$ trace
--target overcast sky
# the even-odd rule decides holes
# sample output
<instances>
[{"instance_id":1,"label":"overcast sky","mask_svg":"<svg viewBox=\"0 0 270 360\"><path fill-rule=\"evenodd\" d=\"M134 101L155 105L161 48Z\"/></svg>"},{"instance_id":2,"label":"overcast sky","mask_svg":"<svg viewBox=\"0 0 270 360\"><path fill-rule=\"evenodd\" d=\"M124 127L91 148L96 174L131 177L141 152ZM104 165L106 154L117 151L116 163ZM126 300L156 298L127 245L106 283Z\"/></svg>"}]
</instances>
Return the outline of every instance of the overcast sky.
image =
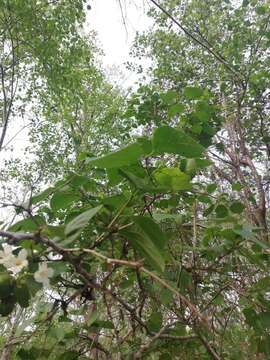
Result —
<instances>
[{"instance_id":1,"label":"overcast sky","mask_svg":"<svg viewBox=\"0 0 270 360\"><path fill-rule=\"evenodd\" d=\"M150 23L149 19L146 14L147 2L143 0L121 0L121 2L118 0L89 0L89 4L91 5L91 9L88 13L86 26L97 31L99 40L105 52L104 63L108 65L115 64L119 65L129 58L129 50L136 33L136 31L141 31L147 28ZM120 4L122 4L122 11L120 5Z\"/></svg>"},{"instance_id":2,"label":"overcast sky","mask_svg":"<svg viewBox=\"0 0 270 360\"><path fill-rule=\"evenodd\" d=\"M141 32L151 26L151 23L146 14L148 7L147 0L119 0L95 0L89 0L89 4L91 5L91 9L88 13L87 20L86 29L96 30L101 47L105 54L103 61L104 67L118 66L125 75L126 77L126 82L122 85L129 86L136 80L136 76L128 72L124 65L124 63L130 59L129 54L130 48L135 37L137 31Z\"/></svg>"}]
</instances>

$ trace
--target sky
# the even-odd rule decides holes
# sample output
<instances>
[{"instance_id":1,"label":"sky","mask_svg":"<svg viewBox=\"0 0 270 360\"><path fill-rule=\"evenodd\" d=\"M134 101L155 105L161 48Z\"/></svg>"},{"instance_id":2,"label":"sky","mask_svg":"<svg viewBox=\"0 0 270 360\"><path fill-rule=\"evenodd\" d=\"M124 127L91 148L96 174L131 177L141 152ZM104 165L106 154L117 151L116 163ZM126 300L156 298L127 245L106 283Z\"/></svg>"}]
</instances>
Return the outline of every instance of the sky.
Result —
<instances>
[{"instance_id":1,"label":"sky","mask_svg":"<svg viewBox=\"0 0 270 360\"><path fill-rule=\"evenodd\" d=\"M130 59L129 52L137 31L141 32L151 26L150 20L146 14L147 10L149 7L146 0L89 0L88 2L92 9L88 11L86 29L89 30L96 30L101 47L105 54L102 60L105 68L118 67L125 76L126 80L122 85L126 87L132 85L137 79L136 75L127 70L124 63Z\"/></svg>"}]
</instances>

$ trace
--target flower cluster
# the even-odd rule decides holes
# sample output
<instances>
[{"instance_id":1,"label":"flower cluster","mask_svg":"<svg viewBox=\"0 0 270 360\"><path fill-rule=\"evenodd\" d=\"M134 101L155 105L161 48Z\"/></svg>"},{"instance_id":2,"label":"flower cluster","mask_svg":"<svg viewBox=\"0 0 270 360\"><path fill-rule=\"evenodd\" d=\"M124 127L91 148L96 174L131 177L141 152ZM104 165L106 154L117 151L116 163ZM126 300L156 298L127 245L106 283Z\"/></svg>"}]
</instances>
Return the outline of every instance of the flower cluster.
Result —
<instances>
[{"instance_id":1,"label":"flower cluster","mask_svg":"<svg viewBox=\"0 0 270 360\"><path fill-rule=\"evenodd\" d=\"M12 246L7 244L3 244L3 246L2 244L3 250L0 251L0 264L4 265L6 268L16 274L20 272L24 267L28 266L27 253L28 252L24 249L20 250L20 251L16 257L13 253L13 248Z\"/></svg>"},{"instance_id":2,"label":"flower cluster","mask_svg":"<svg viewBox=\"0 0 270 360\"><path fill-rule=\"evenodd\" d=\"M0 250L0 263L8 270L9 270L15 274L19 273L23 268L28 266L27 253L25 249L20 250L20 251L16 257L13 253L14 248L8 244L2 244L3 250ZM39 269L34 273L34 277L36 281L43 284L43 286L48 287L49 285L49 278L53 276L53 269L49 268L48 267L46 262L41 262L43 263L39 263Z\"/></svg>"}]
</instances>

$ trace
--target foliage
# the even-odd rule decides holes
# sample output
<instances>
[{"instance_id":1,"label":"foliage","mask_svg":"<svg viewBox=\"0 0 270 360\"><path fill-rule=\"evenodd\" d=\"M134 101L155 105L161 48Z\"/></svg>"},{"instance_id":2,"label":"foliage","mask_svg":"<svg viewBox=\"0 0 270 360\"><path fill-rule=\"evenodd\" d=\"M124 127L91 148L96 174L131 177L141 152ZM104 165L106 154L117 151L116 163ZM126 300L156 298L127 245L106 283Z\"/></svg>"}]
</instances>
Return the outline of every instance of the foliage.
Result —
<instances>
[{"instance_id":1,"label":"foliage","mask_svg":"<svg viewBox=\"0 0 270 360\"><path fill-rule=\"evenodd\" d=\"M124 101L120 90L111 87L94 60L90 67L86 66L87 57L96 53L74 25L84 19L84 8L73 2L45 3L49 16L40 20L43 27L51 26L58 42L52 52L39 54L37 74L45 86L35 90L40 97L34 107L44 120L33 123L30 133L36 156L29 174L35 176L48 167L48 185L38 192L34 187L26 204L14 207L20 218L10 225L3 225L0 231L2 249L0 253L0 311L3 323L1 335L2 359L160 359L268 359L270 355L269 340L270 317L269 292L269 178L268 106L266 100L269 93L268 73L269 57L269 5L262 1L252 0L234 4L230 1L207 1L208 6L197 0L182 1L172 0L160 2L160 8L153 5L149 13L155 20L155 29L138 37L134 49L135 57L145 53L153 59L149 83L144 83ZM64 40L69 32L79 45L71 55L72 46ZM175 18L187 31L180 33L169 25ZM64 10L68 11L67 21L57 22L57 13ZM55 76L50 76L42 64L50 61ZM24 29L15 29L22 39L29 33ZM14 9L21 14L20 6L14 1ZM55 27L58 23L62 30L56 33ZM31 6L43 4L38 2L28 2ZM61 60L66 65L59 71Z\"/></svg>"}]
</instances>

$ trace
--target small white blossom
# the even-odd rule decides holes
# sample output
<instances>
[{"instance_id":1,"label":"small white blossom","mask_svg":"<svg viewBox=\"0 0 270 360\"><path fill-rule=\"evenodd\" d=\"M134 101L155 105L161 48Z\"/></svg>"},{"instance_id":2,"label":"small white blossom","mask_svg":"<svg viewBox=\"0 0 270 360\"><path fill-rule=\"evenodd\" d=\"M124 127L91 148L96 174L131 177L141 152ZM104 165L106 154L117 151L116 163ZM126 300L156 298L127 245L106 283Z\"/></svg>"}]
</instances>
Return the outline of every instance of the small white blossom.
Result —
<instances>
[{"instance_id":1,"label":"small white blossom","mask_svg":"<svg viewBox=\"0 0 270 360\"><path fill-rule=\"evenodd\" d=\"M22 249L18 254L18 255L16 258L14 255L13 264L11 267L11 270L15 273L17 273L21 271L24 267L28 266L27 253L28 252L24 249Z\"/></svg>"},{"instance_id":2,"label":"small white blossom","mask_svg":"<svg viewBox=\"0 0 270 360\"><path fill-rule=\"evenodd\" d=\"M24 248L19 252L18 256L15 256L12 252L14 248L11 245L7 244L3 244L3 246L2 244L3 250L0 251L0 264L4 265L5 267L15 273L19 273L22 269L28 265L27 256L27 252Z\"/></svg>"},{"instance_id":3,"label":"small white blossom","mask_svg":"<svg viewBox=\"0 0 270 360\"><path fill-rule=\"evenodd\" d=\"M42 283L44 285L42 286L48 287L49 285L49 278L53 276L53 269L49 268L48 267L46 262L42 262L44 263L39 263L39 268L34 274L34 279L38 282Z\"/></svg>"},{"instance_id":4,"label":"small white blossom","mask_svg":"<svg viewBox=\"0 0 270 360\"><path fill-rule=\"evenodd\" d=\"M13 251L13 247L11 245L7 244L2 244L3 250L0 250L0 264L3 264L6 268L10 268L14 262L15 258L15 257L12 252Z\"/></svg>"}]
</instances>

